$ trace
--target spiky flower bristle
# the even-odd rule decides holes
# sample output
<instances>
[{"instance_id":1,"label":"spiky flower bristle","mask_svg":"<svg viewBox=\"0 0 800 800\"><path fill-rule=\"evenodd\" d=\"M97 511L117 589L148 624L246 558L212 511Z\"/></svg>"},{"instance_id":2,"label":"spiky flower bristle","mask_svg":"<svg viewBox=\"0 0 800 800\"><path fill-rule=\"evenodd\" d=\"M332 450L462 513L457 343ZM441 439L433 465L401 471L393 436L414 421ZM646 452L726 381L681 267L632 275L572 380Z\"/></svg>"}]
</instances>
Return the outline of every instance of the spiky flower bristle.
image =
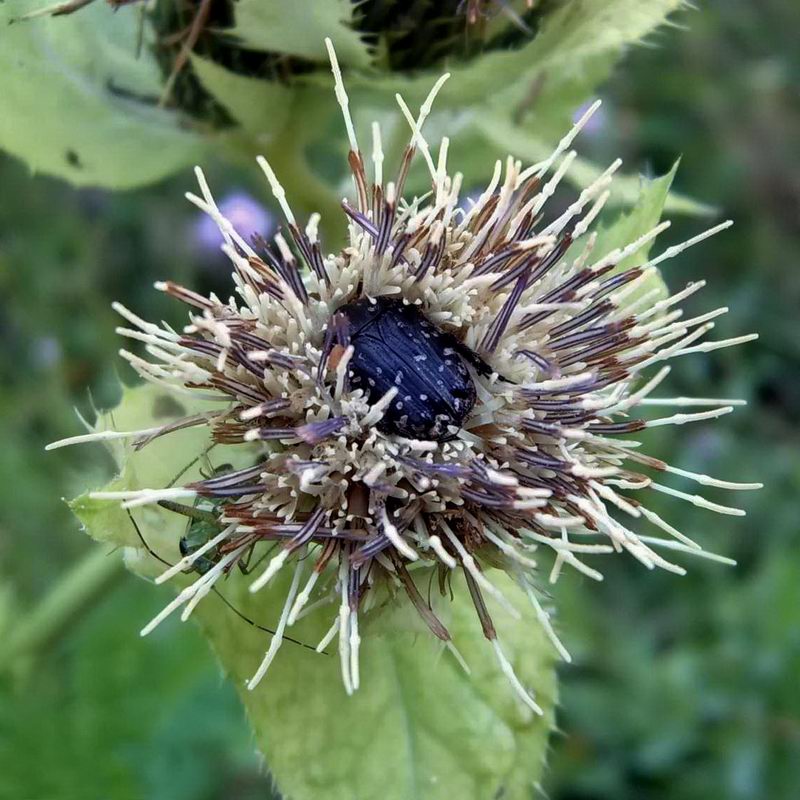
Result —
<instances>
[{"instance_id":1,"label":"spiky flower bristle","mask_svg":"<svg viewBox=\"0 0 800 800\"><path fill-rule=\"evenodd\" d=\"M287 223L288 239L278 234L273 243L244 241L218 209L199 168L200 196L186 195L217 222L233 265L236 296L225 302L167 282L157 287L192 307L189 326L180 332L150 323L117 305L129 325L118 332L143 344L152 361L125 350L121 354L144 379L174 391L223 400L222 408L145 431L88 435L77 440L130 436L137 448L180 428L203 425L216 445L254 443L252 465L181 486L93 495L132 506L197 497L212 499L217 515L213 535L166 572L165 578L208 559L208 566L144 631L183 605L185 615L255 545L281 543L250 587L256 592L286 566L295 571L271 646L249 685L252 689L265 674L288 628L315 597L336 595L339 607L322 648L338 633L343 680L348 692L358 687L359 613L369 606L371 590L381 582L405 592L433 633L452 648L449 632L417 589L412 572L423 566L439 571L443 587L454 570L462 571L486 636L517 693L535 711L537 704L516 678L495 631L484 597L491 596L507 613L519 614L492 582L486 566L502 567L523 588L561 655L568 657L537 597L535 554L552 550L551 581L566 564L595 579L602 577L584 556L627 551L646 566L685 572L663 557L662 550L704 554L700 547L647 508L646 491L665 493L724 515L744 512L669 488L638 469L679 475L704 485L733 489L758 488L691 473L642 454L624 435L650 427L711 419L730 412L735 401L650 396L670 368L644 373L673 358L736 344L754 337L700 343L724 308L686 320L676 306L704 284L697 282L665 300L649 282L659 264L729 225L725 222L630 269L619 265L651 243L669 224L664 222L625 246L594 259L592 224L608 199L616 161L553 221L541 223L546 204L575 157L570 145L597 106L583 116L546 161L525 168L512 158L497 163L491 182L468 210L460 205L461 176L448 174L446 137L435 158L421 131L446 76L436 83L416 117L397 99L412 132L395 181L385 183L380 127L372 125L372 180L362 157L336 57L330 49L336 93L344 114L355 190L354 204L342 203L349 219L348 244L337 254L323 255L315 214L302 229L270 164L258 159ZM397 434L410 424L402 412L407 385L401 370L381 395L353 386L354 361L364 336L338 312L361 298L386 298L416 308L427 329L412 336L447 337L457 345L442 352L464 362L475 389L474 404L463 422L439 438ZM426 198L402 199L406 175L417 152L426 161L433 188ZM630 417L631 412L661 405L709 406L704 410L647 420ZM634 532L632 521L650 523L661 536ZM390 414L396 432L382 427Z\"/></svg>"}]
</instances>

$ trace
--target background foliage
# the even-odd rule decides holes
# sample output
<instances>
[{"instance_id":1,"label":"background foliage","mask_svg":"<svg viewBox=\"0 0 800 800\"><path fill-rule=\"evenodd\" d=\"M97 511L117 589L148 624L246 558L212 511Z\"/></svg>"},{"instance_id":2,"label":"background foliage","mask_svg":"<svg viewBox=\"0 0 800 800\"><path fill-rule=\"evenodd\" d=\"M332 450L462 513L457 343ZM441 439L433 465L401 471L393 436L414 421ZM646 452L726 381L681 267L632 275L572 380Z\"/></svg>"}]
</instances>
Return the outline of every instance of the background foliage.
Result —
<instances>
[{"instance_id":1,"label":"background foliage","mask_svg":"<svg viewBox=\"0 0 800 800\"><path fill-rule=\"evenodd\" d=\"M683 193L722 209L738 223L732 230L673 262L664 278L673 287L703 276L711 285L695 299L695 309L730 304L733 313L720 322L720 337L758 329L759 343L684 361L671 377L675 394L747 397L750 407L716 424L653 437L652 450L689 469L767 484L763 491L747 498L748 518L720 518L664 499L658 510L713 549L738 559L737 569L696 561L687 577L653 574L624 559L608 564L607 582L598 586L569 575L556 589L561 629L577 663L561 670L560 732L554 740L546 792L562 800L749 800L800 797L800 651L797 498L800 491L800 346L796 331L800 294L800 101L800 56L794 43L800 12L792 0L713 0L679 18L688 31L662 30L625 58L607 83L602 123L581 140L583 152L599 163L621 154L630 170L663 174L682 156L674 185ZM174 306L149 288L152 280L169 276L209 290L227 286L224 260L198 249L194 212L180 197L191 181L186 171L157 187L124 194L74 189L46 177L32 177L18 161L0 156L0 426L0 665L0 799L21 800L89 798L202 800L268 798L271 786L260 765L233 689L223 682L197 630L171 622L143 641L136 634L168 595L124 574L99 567L86 577L84 603L56 603L43 622L27 614L89 549L59 496L72 496L110 469L99 449L42 453L43 444L76 429L71 407L90 408L86 386L100 406L115 401L115 317L108 304L114 298L151 317L181 322ZM219 166L211 170L212 186L267 196L254 171ZM670 239L696 233L698 220L678 219Z\"/></svg>"}]
</instances>

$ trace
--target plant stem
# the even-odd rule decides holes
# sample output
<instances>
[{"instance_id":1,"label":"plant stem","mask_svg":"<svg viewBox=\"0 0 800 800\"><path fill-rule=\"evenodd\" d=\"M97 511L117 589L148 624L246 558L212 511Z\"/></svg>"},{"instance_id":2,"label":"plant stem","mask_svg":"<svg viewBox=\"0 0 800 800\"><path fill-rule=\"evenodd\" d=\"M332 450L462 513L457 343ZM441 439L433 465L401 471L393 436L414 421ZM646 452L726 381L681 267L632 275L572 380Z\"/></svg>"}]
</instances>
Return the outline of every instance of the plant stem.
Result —
<instances>
[{"instance_id":1,"label":"plant stem","mask_svg":"<svg viewBox=\"0 0 800 800\"><path fill-rule=\"evenodd\" d=\"M64 634L65 630L77 621L85 610L115 582L124 571L120 553L107 553L101 548L93 547L87 554L70 568L31 611L23 617L15 627L11 629L4 647L0 653L0 672L21 656L42 650Z\"/></svg>"}]
</instances>

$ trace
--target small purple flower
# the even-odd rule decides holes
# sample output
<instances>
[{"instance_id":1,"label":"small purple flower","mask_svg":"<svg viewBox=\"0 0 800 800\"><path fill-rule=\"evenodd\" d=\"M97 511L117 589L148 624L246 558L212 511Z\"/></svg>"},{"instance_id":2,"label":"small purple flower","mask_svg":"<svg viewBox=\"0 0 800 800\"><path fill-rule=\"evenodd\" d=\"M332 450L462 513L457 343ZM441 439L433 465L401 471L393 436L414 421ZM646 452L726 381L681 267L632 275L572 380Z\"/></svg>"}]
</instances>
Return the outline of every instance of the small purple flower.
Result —
<instances>
[{"instance_id":1,"label":"small purple flower","mask_svg":"<svg viewBox=\"0 0 800 800\"><path fill-rule=\"evenodd\" d=\"M58 339L52 336L42 336L35 339L32 343L32 357L37 366L43 370L48 370L53 368L61 361L62 355L62 349Z\"/></svg>"},{"instance_id":2,"label":"small purple flower","mask_svg":"<svg viewBox=\"0 0 800 800\"><path fill-rule=\"evenodd\" d=\"M237 189L226 195L219 204L220 211L233 225L236 230L245 239L249 241L253 234L259 234L268 239L274 231L274 218L271 212L245 191ZM218 253L223 242L223 237L212 218L199 212L191 224L191 242L197 251L210 255Z\"/></svg>"},{"instance_id":3,"label":"small purple flower","mask_svg":"<svg viewBox=\"0 0 800 800\"><path fill-rule=\"evenodd\" d=\"M596 137L602 134L606 126L607 118L604 106L600 106L587 121L583 128L583 133L590 138ZM593 97L580 105L573 114L572 118L573 124L577 123L588 110L595 101Z\"/></svg>"},{"instance_id":4,"label":"small purple flower","mask_svg":"<svg viewBox=\"0 0 800 800\"><path fill-rule=\"evenodd\" d=\"M473 190L466 192L459 200L457 207L463 214L467 214L478 202L482 193L480 189L473 189Z\"/></svg>"}]
</instances>

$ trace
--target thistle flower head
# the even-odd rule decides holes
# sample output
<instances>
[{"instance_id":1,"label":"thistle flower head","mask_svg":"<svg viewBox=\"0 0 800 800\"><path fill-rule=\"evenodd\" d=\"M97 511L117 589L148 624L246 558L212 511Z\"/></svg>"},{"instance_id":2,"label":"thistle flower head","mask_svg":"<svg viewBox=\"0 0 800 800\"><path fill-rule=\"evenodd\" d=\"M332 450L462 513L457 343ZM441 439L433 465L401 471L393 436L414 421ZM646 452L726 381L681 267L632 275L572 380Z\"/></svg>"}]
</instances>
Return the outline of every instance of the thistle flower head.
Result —
<instances>
[{"instance_id":1,"label":"thistle flower head","mask_svg":"<svg viewBox=\"0 0 800 800\"><path fill-rule=\"evenodd\" d=\"M317 233L318 216L299 222L279 181L280 165L258 160L287 224L272 242L244 239L221 213L199 168L200 194L187 197L217 223L234 270L235 296L226 302L166 281L157 287L190 307L190 324L181 332L155 325L118 306L128 325L118 332L145 345L147 358L124 350L123 355L144 379L174 391L219 400L219 409L127 434L138 448L187 426L206 426L221 462L227 445L253 444L250 463L185 485L95 496L123 500L127 506L202 498L206 527L183 545L184 556L164 577L193 566L200 575L144 631L182 605L187 613L253 548L275 547L252 581L252 592L261 589L281 570L294 571L274 639L249 688L260 682L290 625L321 596L338 598L325 645L338 635L343 679L348 692L358 687L359 618L381 590L409 600L433 633L454 650L447 628L418 590L413 571L432 570L444 592L453 573L462 572L486 637L516 692L536 711L536 702L517 679L499 641L485 600L490 597L508 614L518 613L492 582L490 567L504 569L524 589L557 649L568 658L537 598L538 570L548 563L554 581L565 565L599 580L600 572L586 561L600 554L627 552L646 566L684 572L664 552L701 553L700 547L649 509L648 497L657 491L722 514L744 513L670 488L663 480L673 473L701 484L729 489L757 488L688 472L641 453L627 435L650 427L711 419L730 412L735 401L652 397L672 359L748 340L703 341L724 308L687 320L678 304L703 286L700 281L665 299L650 281L659 264L729 225L725 222L630 269L623 265L668 226L664 222L625 246L597 256L592 224L603 207L617 162L557 216L545 207L574 158L573 141L595 108L590 108L545 161L527 167L511 158L496 167L490 183L466 211L461 205L461 177L447 168L448 139L433 150L423 135L424 122L447 76L439 80L416 115L397 97L412 134L396 173L388 174L377 123L371 129L371 157L365 158L349 115L347 94L331 47L335 86L349 140L354 194L342 204L348 220L348 242L340 252L326 255ZM425 159L432 189L424 198L404 198L404 184L413 158ZM650 416L659 406L708 406L705 410Z\"/></svg>"}]
</instances>

